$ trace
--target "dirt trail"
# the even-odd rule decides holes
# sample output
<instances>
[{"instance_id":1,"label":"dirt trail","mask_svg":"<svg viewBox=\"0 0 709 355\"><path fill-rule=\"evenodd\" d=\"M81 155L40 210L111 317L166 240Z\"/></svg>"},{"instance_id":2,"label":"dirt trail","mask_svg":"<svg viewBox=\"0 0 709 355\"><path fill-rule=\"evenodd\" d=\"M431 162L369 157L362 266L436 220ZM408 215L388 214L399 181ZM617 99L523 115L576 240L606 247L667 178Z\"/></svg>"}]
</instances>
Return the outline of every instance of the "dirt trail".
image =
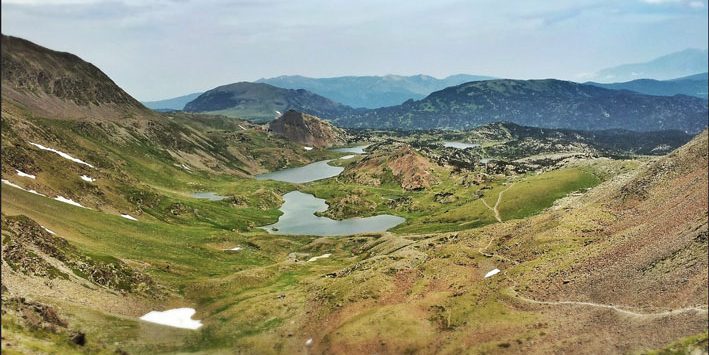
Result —
<instances>
[{"instance_id":1,"label":"dirt trail","mask_svg":"<svg viewBox=\"0 0 709 355\"><path fill-rule=\"evenodd\" d=\"M489 209L493 212L495 217L498 222L502 222L502 221L498 208L501 201L501 199L504 193L505 192L512 187L513 184L510 184L509 186L498 194L497 200L494 206L495 207L491 207L485 200L481 198L482 203Z\"/></svg>"},{"instance_id":2,"label":"dirt trail","mask_svg":"<svg viewBox=\"0 0 709 355\"><path fill-rule=\"evenodd\" d=\"M709 310L706 308L695 306L681 308L667 311L657 312L637 312L633 311L613 305L590 302L574 301L542 301L536 300L519 295L513 286L512 290L517 298L529 303L548 305L572 305L585 306L610 309L630 316L647 318L652 317L661 317L668 316L690 312L702 313L706 315Z\"/></svg>"},{"instance_id":3,"label":"dirt trail","mask_svg":"<svg viewBox=\"0 0 709 355\"><path fill-rule=\"evenodd\" d=\"M604 304L582 301L541 301L526 297L518 293L516 289L518 285L516 281L512 278L503 270L502 271L506 278L512 281L513 285L510 289L514 297L529 303L545 305L561 305L582 306L608 309L630 316L643 318L662 317L675 315L689 312L698 313L709 315L709 309L705 306L693 306L680 308L666 311L654 312L636 312L620 306L609 304ZM516 264L517 263L506 257L494 253L490 253L485 251L493 242L496 238L491 238L487 245L477 250L480 254L487 257L496 258Z\"/></svg>"}]
</instances>

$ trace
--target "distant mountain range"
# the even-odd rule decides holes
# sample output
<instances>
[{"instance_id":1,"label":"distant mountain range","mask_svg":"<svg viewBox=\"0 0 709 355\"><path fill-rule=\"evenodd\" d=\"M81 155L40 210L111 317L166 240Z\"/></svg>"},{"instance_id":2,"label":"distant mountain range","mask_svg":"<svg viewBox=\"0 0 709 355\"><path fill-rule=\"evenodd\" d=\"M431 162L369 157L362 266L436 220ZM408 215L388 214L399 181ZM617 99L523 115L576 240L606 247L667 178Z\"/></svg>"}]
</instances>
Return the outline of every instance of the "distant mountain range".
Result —
<instances>
[{"instance_id":1,"label":"distant mountain range","mask_svg":"<svg viewBox=\"0 0 709 355\"><path fill-rule=\"evenodd\" d=\"M152 101L143 101L142 104L149 108L157 111L164 110L183 110L186 104L198 97L203 92L197 92L190 94L186 95L162 100Z\"/></svg>"},{"instance_id":2,"label":"distant mountain range","mask_svg":"<svg viewBox=\"0 0 709 355\"><path fill-rule=\"evenodd\" d=\"M670 80L639 79L627 82L617 83L608 83L586 82L585 84L611 89L620 90L628 90L649 95L664 96L672 96L680 94L704 98L708 98L709 74L707 72Z\"/></svg>"},{"instance_id":3,"label":"distant mountain range","mask_svg":"<svg viewBox=\"0 0 709 355\"><path fill-rule=\"evenodd\" d=\"M409 99L421 99L433 92L448 87L468 82L493 79L492 77L475 75L459 74L440 79L426 75L401 76L397 75L375 76L348 76L325 78L313 78L295 75L261 79L256 82L265 83L287 89L304 89L349 106L357 108L376 108L400 104Z\"/></svg>"},{"instance_id":4,"label":"distant mountain range","mask_svg":"<svg viewBox=\"0 0 709 355\"><path fill-rule=\"evenodd\" d=\"M334 119L341 116L354 114L356 110L326 98L303 89L285 89L262 83L241 82L222 86L207 91L185 105L184 111L191 112L199 112L216 114L247 119L258 122L266 122L272 120L287 110L292 109L327 119Z\"/></svg>"},{"instance_id":5,"label":"distant mountain range","mask_svg":"<svg viewBox=\"0 0 709 355\"><path fill-rule=\"evenodd\" d=\"M506 121L527 126L589 130L614 129L625 129L639 131L665 130L672 129L693 133L701 131L707 124L707 101L698 98L680 95L671 97L663 96L652 96L621 90L613 90L571 82L551 79L541 80L509 80L505 79L466 83L435 92L420 101L410 100L400 105L361 112L338 118L335 123L343 127L409 129L469 129L489 122Z\"/></svg>"},{"instance_id":6,"label":"distant mountain range","mask_svg":"<svg viewBox=\"0 0 709 355\"><path fill-rule=\"evenodd\" d=\"M263 78L256 81L256 83L264 83L286 89L304 89L332 100L352 107L375 108L396 105L410 99L420 99L437 90L467 82L493 79L493 77L463 74L459 74L440 79L426 75L402 76L398 75L376 76L347 76L327 78L313 78L296 75L281 76L272 78ZM190 94L169 99L141 102L147 107L154 110L183 110L186 104L198 97L203 92L197 92Z\"/></svg>"},{"instance_id":7,"label":"distant mountain range","mask_svg":"<svg viewBox=\"0 0 709 355\"><path fill-rule=\"evenodd\" d=\"M681 51L668 54L646 62L640 63L626 64L604 69L596 73L591 79L592 81L608 83L609 82L621 82L639 79L646 79L667 80L709 71L708 54L706 49L686 49Z\"/></svg>"},{"instance_id":8,"label":"distant mountain range","mask_svg":"<svg viewBox=\"0 0 709 355\"><path fill-rule=\"evenodd\" d=\"M348 76L328 78L311 78L300 76L283 76L259 80L255 83L243 82L221 86L201 94L196 93L172 99L144 103L155 110L182 109L186 111L219 114L262 122L272 121L280 113L291 109L330 120L343 127L409 129L469 129L489 122L506 121L528 126L590 130L619 129L646 131L673 129L695 133L707 126L707 50L687 49L643 63L622 65L600 71L597 76L604 79L583 84L558 80L511 80L461 74L439 79L427 75L404 76ZM636 79L624 82L604 83L605 79L621 80L625 78Z\"/></svg>"}]
</instances>

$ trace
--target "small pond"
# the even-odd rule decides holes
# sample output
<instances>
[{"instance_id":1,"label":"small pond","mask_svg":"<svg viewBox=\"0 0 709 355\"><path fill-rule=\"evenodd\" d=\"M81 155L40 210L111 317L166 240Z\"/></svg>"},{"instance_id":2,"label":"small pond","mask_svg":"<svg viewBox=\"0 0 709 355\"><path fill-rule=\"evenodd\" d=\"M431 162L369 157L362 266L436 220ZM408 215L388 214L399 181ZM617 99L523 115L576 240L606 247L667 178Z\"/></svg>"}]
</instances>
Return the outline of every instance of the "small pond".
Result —
<instances>
[{"instance_id":1,"label":"small pond","mask_svg":"<svg viewBox=\"0 0 709 355\"><path fill-rule=\"evenodd\" d=\"M317 198L312 195L293 190L283 196L285 202L280 209L283 213L276 224L260 227L272 234L294 235L337 236L342 236L363 233L383 232L405 222L404 218L391 215L379 215L370 217L345 219L340 221L314 215L318 212L325 212L328 207L325 200Z\"/></svg>"},{"instance_id":2,"label":"small pond","mask_svg":"<svg viewBox=\"0 0 709 355\"><path fill-rule=\"evenodd\" d=\"M479 144L475 144L462 142L452 141L444 141L443 144L445 147L449 147L458 149L462 149L478 147L480 146Z\"/></svg>"},{"instance_id":3,"label":"small pond","mask_svg":"<svg viewBox=\"0 0 709 355\"><path fill-rule=\"evenodd\" d=\"M349 147L333 148L332 151L334 151L344 153L363 154L367 153L363 150L370 145L360 145L358 146Z\"/></svg>"},{"instance_id":4,"label":"small pond","mask_svg":"<svg viewBox=\"0 0 709 355\"><path fill-rule=\"evenodd\" d=\"M206 199L212 201L218 201L226 199L228 197L219 195L213 192L196 192L191 195L191 197L201 199Z\"/></svg>"},{"instance_id":5,"label":"small pond","mask_svg":"<svg viewBox=\"0 0 709 355\"><path fill-rule=\"evenodd\" d=\"M255 176L257 180L273 180L294 183L305 183L323 179L339 175L344 169L343 167L337 167L328 164L331 160L323 160L300 167L281 170Z\"/></svg>"}]
</instances>

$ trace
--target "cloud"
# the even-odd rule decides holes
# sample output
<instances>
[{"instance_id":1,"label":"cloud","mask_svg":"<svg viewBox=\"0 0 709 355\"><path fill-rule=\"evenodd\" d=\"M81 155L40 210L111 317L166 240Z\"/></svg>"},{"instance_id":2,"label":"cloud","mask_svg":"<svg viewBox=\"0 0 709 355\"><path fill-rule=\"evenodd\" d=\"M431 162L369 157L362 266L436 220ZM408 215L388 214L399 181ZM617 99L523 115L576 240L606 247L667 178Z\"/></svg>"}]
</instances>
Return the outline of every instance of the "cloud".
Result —
<instances>
[{"instance_id":1,"label":"cloud","mask_svg":"<svg viewBox=\"0 0 709 355\"><path fill-rule=\"evenodd\" d=\"M695 0L641 0L642 2L653 5L678 5L695 9L702 9L706 6L703 1Z\"/></svg>"},{"instance_id":2,"label":"cloud","mask_svg":"<svg viewBox=\"0 0 709 355\"><path fill-rule=\"evenodd\" d=\"M705 4L701 1L690 1L687 6L698 9L703 9L705 6Z\"/></svg>"},{"instance_id":3,"label":"cloud","mask_svg":"<svg viewBox=\"0 0 709 355\"><path fill-rule=\"evenodd\" d=\"M641 0L644 2L650 4L656 4L673 3L677 3L682 1L680 0Z\"/></svg>"},{"instance_id":4,"label":"cloud","mask_svg":"<svg viewBox=\"0 0 709 355\"><path fill-rule=\"evenodd\" d=\"M38 5L66 5L87 4L91 4L96 3L102 0L3 0L2 3L4 4L27 5L33 6Z\"/></svg>"},{"instance_id":5,"label":"cloud","mask_svg":"<svg viewBox=\"0 0 709 355\"><path fill-rule=\"evenodd\" d=\"M413 2L409 0L154 0L2 0L2 33L26 38L49 48L74 53L96 65L130 93L144 100L159 99L207 89L232 82L289 74L298 74L317 77L347 75L426 74L442 77L458 73L482 74L515 78L549 77L577 79L576 73L588 73L600 68L644 60L688 47L705 47L707 14L696 9L706 6L706 0L532 0L515 2L515 6L501 7L498 0L440 0L428 2Z\"/></svg>"}]
</instances>

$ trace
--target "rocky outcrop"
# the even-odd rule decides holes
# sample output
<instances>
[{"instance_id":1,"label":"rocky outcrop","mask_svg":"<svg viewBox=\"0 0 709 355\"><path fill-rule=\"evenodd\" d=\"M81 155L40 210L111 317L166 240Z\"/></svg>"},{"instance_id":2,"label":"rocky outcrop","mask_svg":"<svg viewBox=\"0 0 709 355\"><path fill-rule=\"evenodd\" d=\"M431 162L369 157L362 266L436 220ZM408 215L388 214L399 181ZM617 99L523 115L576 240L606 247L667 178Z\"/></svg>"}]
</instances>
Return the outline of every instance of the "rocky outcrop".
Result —
<instances>
[{"instance_id":1,"label":"rocky outcrop","mask_svg":"<svg viewBox=\"0 0 709 355\"><path fill-rule=\"evenodd\" d=\"M271 131L289 140L309 147L322 148L328 147L345 143L345 132L329 123L314 116L293 110L290 110L268 125Z\"/></svg>"},{"instance_id":2,"label":"rocky outcrop","mask_svg":"<svg viewBox=\"0 0 709 355\"><path fill-rule=\"evenodd\" d=\"M132 268L120 260L107 257L101 261L83 254L64 239L54 235L31 219L25 216L8 216L2 215L3 236L2 247L2 259L14 271L30 276L51 279L59 278L69 280L76 277L84 279L92 283L120 292L153 294L158 291L154 282L149 276Z\"/></svg>"},{"instance_id":3,"label":"rocky outcrop","mask_svg":"<svg viewBox=\"0 0 709 355\"><path fill-rule=\"evenodd\" d=\"M373 147L369 154L354 166L346 169L340 176L344 179L369 186L379 186L388 182L396 182L406 190L418 190L427 189L438 182L437 178L432 174L434 164L429 160L417 152L407 144L397 143L385 143Z\"/></svg>"}]
</instances>

